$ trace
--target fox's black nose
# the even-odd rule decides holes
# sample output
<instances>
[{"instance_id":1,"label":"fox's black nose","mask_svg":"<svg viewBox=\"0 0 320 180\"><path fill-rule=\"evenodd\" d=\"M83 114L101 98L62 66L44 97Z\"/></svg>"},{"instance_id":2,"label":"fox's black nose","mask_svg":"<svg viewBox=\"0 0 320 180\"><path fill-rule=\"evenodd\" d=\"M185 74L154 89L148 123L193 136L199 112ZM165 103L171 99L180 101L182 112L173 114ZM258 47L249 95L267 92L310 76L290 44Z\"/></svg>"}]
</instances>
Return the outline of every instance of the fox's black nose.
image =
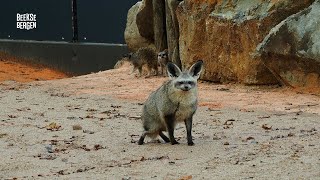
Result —
<instances>
[{"instance_id":1,"label":"fox's black nose","mask_svg":"<svg viewBox=\"0 0 320 180\"><path fill-rule=\"evenodd\" d=\"M186 85L185 84L182 88L183 91L186 91L190 90L190 86Z\"/></svg>"}]
</instances>

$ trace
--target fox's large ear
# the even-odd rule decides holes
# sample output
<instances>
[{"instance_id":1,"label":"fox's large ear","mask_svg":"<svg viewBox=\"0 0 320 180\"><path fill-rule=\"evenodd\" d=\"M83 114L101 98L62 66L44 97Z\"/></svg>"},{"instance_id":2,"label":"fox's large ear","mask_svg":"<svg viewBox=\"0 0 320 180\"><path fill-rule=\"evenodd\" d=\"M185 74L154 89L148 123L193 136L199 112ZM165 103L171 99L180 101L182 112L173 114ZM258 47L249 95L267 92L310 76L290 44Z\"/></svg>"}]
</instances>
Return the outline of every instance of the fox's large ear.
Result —
<instances>
[{"instance_id":1,"label":"fox's large ear","mask_svg":"<svg viewBox=\"0 0 320 180\"><path fill-rule=\"evenodd\" d=\"M167 65L167 70L169 78L172 79L177 77L180 76L181 72L180 68L175 64L170 62L168 62Z\"/></svg>"},{"instance_id":2,"label":"fox's large ear","mask_svg":"<svg viewBox=\"0 0 320 180\"><path fill-rule=\"evenodd\" d=\"M197 79L200 77L201 72L203 68L203 62L202 60L198 60L197 62L190 67L189 72L190 75Z\"/></svg>"}]
</instances>

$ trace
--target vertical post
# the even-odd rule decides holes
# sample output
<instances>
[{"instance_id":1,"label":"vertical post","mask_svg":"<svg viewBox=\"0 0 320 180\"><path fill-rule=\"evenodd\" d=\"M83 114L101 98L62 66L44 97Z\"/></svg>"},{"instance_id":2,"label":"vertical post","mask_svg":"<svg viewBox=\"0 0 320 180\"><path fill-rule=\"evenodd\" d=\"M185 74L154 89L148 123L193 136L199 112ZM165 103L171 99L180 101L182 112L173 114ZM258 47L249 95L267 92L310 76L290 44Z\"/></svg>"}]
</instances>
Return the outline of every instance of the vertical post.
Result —
<instances>
[{"instance_id":1,"label":"vertical post","mask_svg":"<svg viewBox=\"0 0 320 180\"><path fill-rule=\"evenodd\" d=\"M78 25L77 10L77 0L71 0L72 16L72 27L73 33L72 42L77 42L78 40Z\"/></svg>"}]
</instances>

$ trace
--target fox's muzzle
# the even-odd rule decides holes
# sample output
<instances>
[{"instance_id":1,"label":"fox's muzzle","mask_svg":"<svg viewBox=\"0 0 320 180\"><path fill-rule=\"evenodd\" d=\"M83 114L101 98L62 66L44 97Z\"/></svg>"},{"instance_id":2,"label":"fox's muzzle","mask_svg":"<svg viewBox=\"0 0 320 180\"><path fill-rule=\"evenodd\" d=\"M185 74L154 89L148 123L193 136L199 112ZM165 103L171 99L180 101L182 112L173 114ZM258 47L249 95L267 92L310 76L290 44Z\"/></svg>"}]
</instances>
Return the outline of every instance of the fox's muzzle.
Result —
<instances>
[{"instance_id":1,"label":"fox's muzzle","mask_svg":"<svg viewBox=\"0 0 320 180\"><path fill-rule=\"evenodd\" d=\"M189 91L192 87L190 85L186 84L183 85L179 88L184 91Z\"/></svg>"}]
</instances>

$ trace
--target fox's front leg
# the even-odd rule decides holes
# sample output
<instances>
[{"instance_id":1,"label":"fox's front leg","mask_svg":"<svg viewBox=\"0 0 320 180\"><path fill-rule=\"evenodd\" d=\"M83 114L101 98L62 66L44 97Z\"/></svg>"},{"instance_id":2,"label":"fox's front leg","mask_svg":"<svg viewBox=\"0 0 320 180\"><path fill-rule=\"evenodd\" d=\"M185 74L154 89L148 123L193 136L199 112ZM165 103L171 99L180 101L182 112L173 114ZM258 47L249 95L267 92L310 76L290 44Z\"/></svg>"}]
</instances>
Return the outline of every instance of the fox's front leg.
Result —
<instances>
[{"instance_id":1,"label":"fox's front leg","mask_svg":"<svg viewBox=\"0 0 320 180\"><path fill-rule=\"evenodd\" d=\"M187 141L189 146L193 146L194 144L192 138L192 116L186 120L185 121L186 128L187 132Z\"/></svg>"},{"instance_id":2,"label":"fox's front leg","mask_svg":"<svg viewBox=\"0 0 320 180\"><path fill-rule=\"evenodd\" d=\"M167 115L166 117L165 115L165 120L167 127L168 132L170 141L172 145L177 144L178 144L180 143L176 141L174 137L174 128L175 122L174 115Z\"/></svg>"}]
</instances>

